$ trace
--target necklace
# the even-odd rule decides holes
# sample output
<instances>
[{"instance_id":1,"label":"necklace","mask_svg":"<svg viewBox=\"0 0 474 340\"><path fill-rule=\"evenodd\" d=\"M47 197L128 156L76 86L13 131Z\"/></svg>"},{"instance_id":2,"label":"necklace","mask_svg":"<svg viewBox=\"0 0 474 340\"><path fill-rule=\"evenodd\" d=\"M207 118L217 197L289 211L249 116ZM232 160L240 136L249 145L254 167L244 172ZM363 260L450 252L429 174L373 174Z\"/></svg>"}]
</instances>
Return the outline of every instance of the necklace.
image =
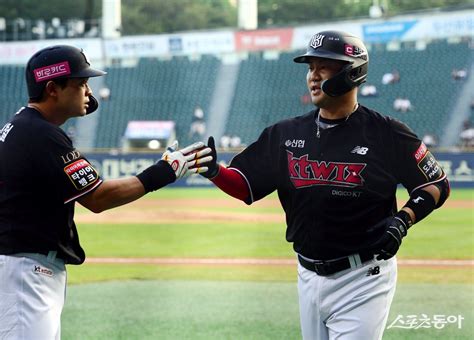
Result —
<instances>
[{"instance_id":1,"label":"necklace","mask_svg":"<svg viewBox=\"0 0 474 340\"><path fill-rule=\"evenodd\" d=\"M319 138L320 138L320 111L318 111L317 122L317 126L316 137ZM344 122L346 122L353 112L354 113L358 108L359 103L356 103L354 107L353 111L348 114L345 119Z\"/></svg>"}]
</instances>

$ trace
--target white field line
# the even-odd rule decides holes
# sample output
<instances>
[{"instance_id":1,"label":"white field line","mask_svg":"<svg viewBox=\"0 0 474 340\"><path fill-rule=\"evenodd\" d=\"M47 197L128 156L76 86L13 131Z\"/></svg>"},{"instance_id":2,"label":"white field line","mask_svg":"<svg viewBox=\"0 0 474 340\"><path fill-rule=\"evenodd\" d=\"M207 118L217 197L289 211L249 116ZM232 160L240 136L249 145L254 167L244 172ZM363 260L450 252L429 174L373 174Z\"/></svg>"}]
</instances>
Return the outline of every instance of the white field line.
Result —
<instances>
[{"instance_id":1,"label":"white field line","mask_svg":"<svg viewBox=\"0 0 474 340\"><path fill-rule=\"evenodd\" d=\"M86 263L111 264L170 264L207 265L296 265L296 259L290 259L240 258L138 258L96 257L86 258ZM402 266L437 266L459 267L474 266L474 260L449 260L427 259L423 260L419 259L398 259L398 264Z\"/></svg>"}]
</instances>

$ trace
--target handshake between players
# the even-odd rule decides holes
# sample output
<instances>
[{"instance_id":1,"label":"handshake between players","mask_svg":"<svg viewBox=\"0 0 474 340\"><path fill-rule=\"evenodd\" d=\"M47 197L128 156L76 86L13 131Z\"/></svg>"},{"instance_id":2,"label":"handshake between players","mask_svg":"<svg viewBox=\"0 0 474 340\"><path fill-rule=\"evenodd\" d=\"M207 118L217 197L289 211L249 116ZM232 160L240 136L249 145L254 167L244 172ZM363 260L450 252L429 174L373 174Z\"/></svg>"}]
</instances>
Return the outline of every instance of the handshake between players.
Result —
<instances>
[{"instance_id":1,"label":"handshake between players","mask_svg":"<svg viewBox=\"0 0 474 340\"><path fill-rule=\"evenodd\" d=\"M178 151L178 141L174 141L172 145L168 147L166 151L162 156L161 160L167 162L171 167L175 173L177 180L191 174L208 172L207 164L213 161L213 158L211 154L212 150L210 147L206 147L203 142L197 142Z\"/></svg>"}]
</instances>

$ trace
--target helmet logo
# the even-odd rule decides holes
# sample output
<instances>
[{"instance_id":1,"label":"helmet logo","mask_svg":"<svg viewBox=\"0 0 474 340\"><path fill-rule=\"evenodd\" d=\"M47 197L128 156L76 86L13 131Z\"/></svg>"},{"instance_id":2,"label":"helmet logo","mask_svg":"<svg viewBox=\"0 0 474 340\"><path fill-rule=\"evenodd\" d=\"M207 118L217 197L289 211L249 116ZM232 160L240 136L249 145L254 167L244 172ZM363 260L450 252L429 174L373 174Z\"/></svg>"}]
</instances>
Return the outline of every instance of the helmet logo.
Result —
<instances>
[{"instance_id":1,"label":"helmet logo","mask_svg":"<svg viewBox=\"0 0 474 340\"><path fill-rule=\"evenodd\" d=\"M316 34L311 38L310 45L313 49L317 49L318 47L322 46L323 42L323 40L325 37L325 36L320 34Z\"/></svg>"},{"instance_id":2,"label":"helmet logo","mask_svg":"<svg viewBox=\"0 0 474 340\"><path fill-rule=\"evenodd\" d=\"M345 44L344 47L344 54L345 54L352 57L360 58L366 60L367 60L367 53L362 49L356 46Z\"/></svg>"},{"instance_id":3,"label":"helmet logo","mask_svg":"<svg viewBox=\"0 0 474 340\"><path fill-rule=\"evenodd\" d=\"M71 73L68 61L64 61L59 63L42 67L33 70L36 82L41 82L49 79L56 78L61 76L68 75Z\"/></svg>"}]
</instances>

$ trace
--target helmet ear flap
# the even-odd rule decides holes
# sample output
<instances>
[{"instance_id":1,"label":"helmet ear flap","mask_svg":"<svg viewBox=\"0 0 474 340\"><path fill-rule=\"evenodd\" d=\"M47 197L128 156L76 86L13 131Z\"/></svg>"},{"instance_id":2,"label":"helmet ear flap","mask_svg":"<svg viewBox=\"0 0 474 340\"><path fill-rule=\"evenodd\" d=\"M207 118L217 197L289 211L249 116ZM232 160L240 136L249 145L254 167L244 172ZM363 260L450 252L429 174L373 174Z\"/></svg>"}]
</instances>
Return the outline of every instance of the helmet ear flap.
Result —
<instances>
[{"instance_id":1,"label":"helmet ear flap","mask_svg":"<svg viewBox=\"0 0 474 340\"><path fill-rule=\"evenodd\" d=\"M88 109L87 107L86 113L87 115L97 110L97 109L99 105L97 100L94 96L90 95L89 98Z\"/></svg>"},{"instance_id":2,"label":"helmet ear flap","mask_svg":"<svg viewBox=\"0 0 474 340\"><path fill-rule=\"evenodd\" d=\"M334 97L340 96L350 91L354 88L360 85L366 81L368 66L368 62L358 67L354 68L353 69L351 64L344 66L342 70L333 77L322 82L321 87L322 91L329 96Z\"/></svg>"},{"instance_id":3,"label":"helmet ear flap","mask_svg":"<svg viewBox=\"0 0 474 340\"><path fill-rule=\"evenodd\" d=\"M353 82L355 86L358 86L365 82L367 77L368 69L368 63L365 63L353 69L349 72L349 79Z\"/></svg>"},{"instance_id":4,"label":"helmet ear flap","mask_svg":"<svg viewBox=\"0 0 474 340\"><path fill-rule=\"evenodd\" d=\"M322 91L329 96L334 97L340 96L350 91L354 87L348 76L351 71L351 65L345 65L341 71L331 78L323 81L321 85Z\"/></svg>"}]
</instances>

